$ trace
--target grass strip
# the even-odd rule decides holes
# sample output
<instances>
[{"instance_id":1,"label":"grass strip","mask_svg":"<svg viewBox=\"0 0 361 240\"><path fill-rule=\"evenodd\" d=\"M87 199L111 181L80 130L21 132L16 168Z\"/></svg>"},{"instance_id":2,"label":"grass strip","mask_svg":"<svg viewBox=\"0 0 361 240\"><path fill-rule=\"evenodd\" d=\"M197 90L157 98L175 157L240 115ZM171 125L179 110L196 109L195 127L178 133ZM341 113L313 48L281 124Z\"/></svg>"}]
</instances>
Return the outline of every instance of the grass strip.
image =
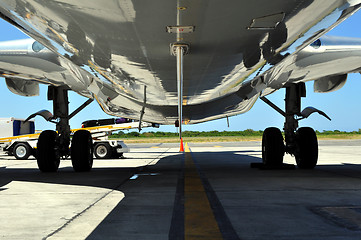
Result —
<instances>
[{"instance_id":1,"label":"grass strip","mask_svg":"<svg viewBox=\"0 0 361 240\"><path fill-rule=\"evenodd\" d=\"M263 137L259 136L216 136L214 137L184 137L183 140L185 142L229 142L250 141L261 141ZM163 137L153 138L137 137L132 138L118 138L126 143L175 143L179 142L179 138L175 137ZM318 135L318 140L344 140L361 139L361 134L337 134L331 135L333 134L323 135L322 134Z\"/></svg>"}]
</instances>

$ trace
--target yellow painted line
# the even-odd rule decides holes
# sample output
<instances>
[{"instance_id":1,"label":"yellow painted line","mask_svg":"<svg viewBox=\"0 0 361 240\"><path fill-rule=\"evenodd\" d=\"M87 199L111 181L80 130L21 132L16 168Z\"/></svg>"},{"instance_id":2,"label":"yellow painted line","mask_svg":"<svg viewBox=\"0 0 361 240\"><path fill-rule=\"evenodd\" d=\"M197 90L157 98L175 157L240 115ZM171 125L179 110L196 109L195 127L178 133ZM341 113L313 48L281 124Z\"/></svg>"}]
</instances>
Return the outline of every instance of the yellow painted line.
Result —
<instances>
[{"instance_id":1,"label":"yellow painted line","mask_svg":"<svg viewBox=\"0 0 361 240\"><path fill-rule=\"evenodd\" d=\"M184 189L184 198L185 196L184 211L185 230L184 234L185 240L197 240L201 239L214 240L223 239L223 238L208 199L200 177L197 170L192 158L190 149L186 143L185 150L185 158Z\"/></svg>"},{"instance_id":2,"label":"yellow painted line","mask_svg":"<svg viewBox=\"0 0 361 240\"><path fill-rule=\"evenodd\" d=\"M127 129L127 130L133 128L130 126L124 126L122 127L118 126L106 125L104 126L99 126L84 128L75 129L71 129L71 133L72 131L73 133L79 130L86 130L90 131L94 130L101 131L113 131ZM14 140L19 140L17 139L25 140L38 139L40 135L40 133L37 133L33 134L21 135L10 137L6 137L0 138L0 143L10 142Z\"/></svg>"},{"instance_id":3,"label":"yellow painted line","mask_svg":"<svg viewBox=\"0 0 361 240\"><path fill-rule=\"evenodd\" d=\"M153 148L160 148L156 146L152 146L154 147L150 147Z\"/></svg>"},{"instance_id":4,"label":"yellow painted line","mask_svg":"<svg viewBox=\"0 0 361 240\"><path fill-rule=\"evenodd\" d=\"M221 148L223 146L216 145L212 147L218 148Z\"/></svg>"},{"instance_id":5,"label":"yellow painted line","mask_svg":"<svg viewBox=\"0 0 361 240\"><path fill-rule=\"evenodd\" d=\"M40 133L36 133L34 134L21 135L10 137L8 137L0 138L0 142L11 142L13 140L21 139L26 140L35 139L39 137Z\"/></svg>"}]
</instances>

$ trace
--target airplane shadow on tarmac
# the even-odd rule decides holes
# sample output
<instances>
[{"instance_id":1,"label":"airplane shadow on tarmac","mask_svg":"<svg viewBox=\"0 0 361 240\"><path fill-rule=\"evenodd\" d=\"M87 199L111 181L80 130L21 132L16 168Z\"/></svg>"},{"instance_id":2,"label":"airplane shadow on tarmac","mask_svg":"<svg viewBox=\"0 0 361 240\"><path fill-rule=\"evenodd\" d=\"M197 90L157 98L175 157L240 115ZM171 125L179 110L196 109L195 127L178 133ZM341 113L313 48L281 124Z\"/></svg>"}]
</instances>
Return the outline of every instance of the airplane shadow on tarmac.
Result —
<instances>
[{"instance_id":1,"label":"airplane shadow on tarmac","mask_svg":"<svg viewBox=\"0 0 361 240\"><path fill-rule=\"evenodd\" d=\"M99 187L113 189L119 185L119 179L129 180L134 174L144 172L149 170L161 173L164 171L182 171L183 163L183 154L175 154L177 155L168 156L160 159L155 165L134 167L95 167L89 172L74 172L71 167L60 167L57 173L43 173L36 169L3 167L0 168L0 189L12 181L36 182L58 184L84 186ZM233 159L239 159L241 164L240 166L247 169L250 162L260 162L261 158L237 154L242 152L238 151L235 152L192 153L195 159L200 159L211 155L223 162L220 166L224 168L228 166L223 159L227 159L231 157ZM137 158L131 157L124 160L141 159L150 159L148 158ZM114 185L108 182L114 178ZM96 160L93 161L108 161L106 160ZM119 162L124 161L123 159L119 159ZM17 160L20 161L30 161L28 160ZM146 152L141 153L146 154Z\"/></svg>"},{"instance_id":2,"label":"airplane shadow on tarmac","mask_svg":"<svg viewBox=\"0 0 361 240\"><path fill-rule=\"evenodd\" d=\"M180 222L174 215L179 213L179 209L183 207L176 204L185 204L183 199L179 201L175 200L177 180L179 185L183 169L183 165L179 164L180 156L178 155L164 158L155 165L143 168L143 172L154 173L161 174L157 176L145 176L143 181L138 184L136 182L126 185L122 189L126 196L113 210L95 230L91 233L87 239L101 239L105 233L111 236L119 236L123 239L158 239L162 238L159 233L169 234L169 239L184 239L184 228L183 230L184 215ZM321 176L321 178L327 178L331 176L336 182L338 178L344 178L344 176L352 176L360 178L361 174L361 165L326 165L320 166L313 170L302 170L298 169L290 170L267 170L251 169L249 164L262 161L260 157L251 156L245 154L262 155L259 151L252 152L248 151L239 151L235 152L217 152L207 153L193 152L192 155L193 160L205 178L209 178L209 183L214 186L216 195L218 188L223 195L225 190L232 199L234 185L243 185L242 189L249 191L254 186L261 189L260 192L264 191L264 199L270 198L262 185L267 184L273 188L278 189L279 179L300 179L295 181L296 188L306 179L307 184L314 187L313 179L313 175ZM320 189L321 192L330 186L326 183L324 189ZM158 186L171 186L171 189Z\"/></svg>"},{"instance_id":3,"label":"airplane shadow on tarmac","mask_svg":"<svg viewBox=\"0 0 361 240\"><path fill-rule=\"evenodd\" d=\"M178 179L184 168L184 155L179 153L172 153L162 158L155 165L144 166L132 168L126 167L108 167L94 168L89 172L74 172L71 167L59 168L59 171L55 173L43 173L33 167L31 168L15 168L9 167L0 169L0 193L6 191L8 184L14 181L19 182L48 183L47 184L61 185L79 186L105 188L111 190L117 190L124 193L125 197L93 232L88 238L105 238L103 229L105 228L110 237L125 233L131 234L133 228L141 231L150 232L155 231L159 228L153 226L145 227L144 222L151 222L154 217L154 210L157 210L157 214L163 213L170 216L165 220L170 224L172 218L174 202ZM228 171L236 167L245 170L249 170L249 162L260 161L260 158L244 155L240 152L223 152L201 153L194 152L193 158L202 161L201 159L207 158L211 155L213 159L218 159L221 164L216 164L212 163L209 167L218 171ZM149 202L163 202L159 199L167 200L167 208L164 208L163 204L152 206L151 215L145 216L144 212L150 211ZM115 227L109 223L114 219L121 218L120 222L125 224ZM134 207L144 213L132 217ZM134 159L120 159L117 166L121 166L122 162ZM136 180L130 180L136 174L140 175ZM157 174L153 176L147 176L148 172ZM233 159L230 161L235 163L228 163L226 159ZM159 222L163 227L165 222ZM137 203L137 198L142 203ZM108 161L106 160L94 160L97 161ZM133 204L137 204L136 208Z\"/></svg>"},{"instance_id":4,"label":"airplane shadow on tarmac","mask_svg":"<svg viewBox=\"0 0 361 240\"><path fill-rule=\"evenodd\" d=\"M78 173L74 172L70 167L62 168L56 173L42 173L36 169L0 168L0 193L6 190L6 185L14 181L57 184L96 187L122 191L126 196L108 215L94 230L87 239L107 239L119 237L126 239L136 238L140 239L144 236L148 236L148 239L155 239L168 233L172 223L177 187L184 170L184 154L176 154L161 158L156 164L152 165L132 168L126 167L93 168L92 172ZM261 153L257 151L230 151L228 152L192 152L193 161L203 173L205 177L210 179L210 184L217 184L228 178L238 184L248 182L247 188L254 183L259 185L259 178L266 178L268 182L272 182L274 178L280 174L284 177L296 178L294 177L306 178L315 174L320 175L334 176L335 178L344 176L360 178L361 174L361 165L346 164L342 165L322 165L313 170L264 170L250 169L250 163L262 161L260 157ZM130 178L136 174L140 175L136 180ZM251 154L256 156L246 155Z\"/></svg>"}]
</instances>

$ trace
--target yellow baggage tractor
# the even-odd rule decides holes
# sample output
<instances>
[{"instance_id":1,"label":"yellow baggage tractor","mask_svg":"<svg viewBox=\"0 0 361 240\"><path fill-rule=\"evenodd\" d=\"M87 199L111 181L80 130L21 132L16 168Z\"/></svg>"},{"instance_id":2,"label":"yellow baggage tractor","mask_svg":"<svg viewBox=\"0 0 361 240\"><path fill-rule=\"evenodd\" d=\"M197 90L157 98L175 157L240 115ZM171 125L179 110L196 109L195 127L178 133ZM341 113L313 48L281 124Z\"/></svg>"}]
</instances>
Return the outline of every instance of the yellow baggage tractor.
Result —
<instances>
[{"instance_id":1,"label":"yellow baggage tractor","mask_svg":"<svg viewBox=\"0 0 361 240\"><path fill-rule=\"evenodd\" d=\"M79 129L71 129L72 134L78 130L87 130L92 134L94 147L94 154L96 158L100 159L117 158L122 157L124 152L129 152L129 149L123 141L119 140L109 140L108 137L114 131L134 129L135 128L157 127L159 126L145 122L138 123L140 122L130 120L124 121L120 121L116 119L113 121L103 119L101 120L93 120L87 121L82 124L83 127ZM9 118L0 118L0 149L9 155L13 156L17 159L22 160L28 159L30 155L36 156L36 151L37 141L41 132L35 132L35 124L33 120L16 119L16 118L11 117ZM101 124L112 123L111 125L103 125ZM90 121L93 124L89 124Z\"/></svg>"}]
</instances>

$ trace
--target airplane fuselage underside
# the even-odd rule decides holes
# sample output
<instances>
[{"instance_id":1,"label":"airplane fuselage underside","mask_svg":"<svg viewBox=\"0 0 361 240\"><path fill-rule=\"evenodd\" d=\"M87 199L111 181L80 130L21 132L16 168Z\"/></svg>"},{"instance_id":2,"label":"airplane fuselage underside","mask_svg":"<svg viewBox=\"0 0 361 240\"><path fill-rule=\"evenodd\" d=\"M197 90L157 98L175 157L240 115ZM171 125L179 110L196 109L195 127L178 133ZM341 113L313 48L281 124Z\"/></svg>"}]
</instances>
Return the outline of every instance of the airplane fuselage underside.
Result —
<instances>
[{"instance_id":1,"label":"airplane fuselage underside","mask_svg":"<svg viewBox=\"0 0 361 240\"><path fill-rule=\"evenodd\" d=\"M287 82L280 74L286 67L295 63L297 53L360 8L361 1L328 0L267 1L263 0L247 1L152 1L129 0L115 1L73 1L5 0L0 2L0 11L3 18L15 25L51 50L54 69L29 73L28 68L17 68L17 71L2 71L4 76L15 79L27 79L54 85L67 85L73 90L88 97L94 97L106 113L137 119L144 108L144 120L172 125L177 118L177 90L176 59L171 53L171 44L182 43L189 45L189 53L184 56L183 121L190 123L195 123L238 114L248 111L262 92L264 94L283 87ZM17 65L5 60L6 53L0 55L0 69L9 69L9 64Z\"/></svg>"}]
</instances>

